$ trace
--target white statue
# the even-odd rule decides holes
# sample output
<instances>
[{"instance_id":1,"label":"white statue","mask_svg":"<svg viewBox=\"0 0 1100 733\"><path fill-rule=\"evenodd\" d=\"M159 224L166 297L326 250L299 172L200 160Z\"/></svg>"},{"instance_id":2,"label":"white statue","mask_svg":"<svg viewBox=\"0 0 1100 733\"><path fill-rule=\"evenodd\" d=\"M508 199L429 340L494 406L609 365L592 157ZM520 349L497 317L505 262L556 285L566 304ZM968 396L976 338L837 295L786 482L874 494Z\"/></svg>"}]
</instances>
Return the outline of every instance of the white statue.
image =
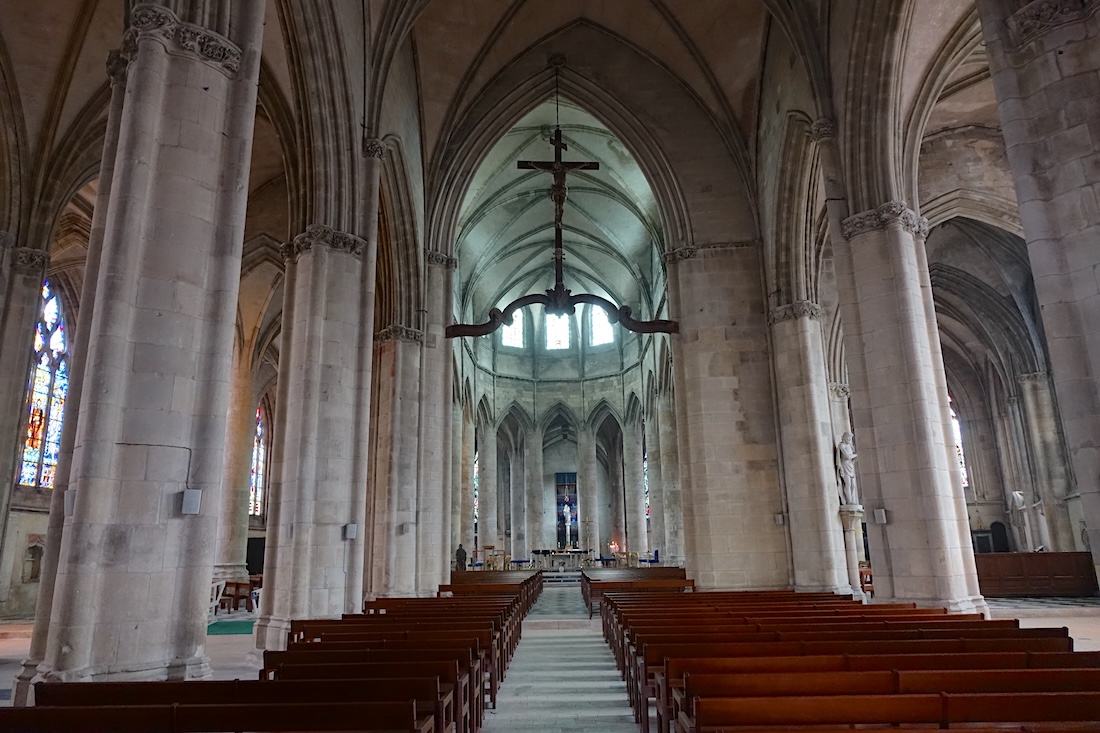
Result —
<instances>
[{"instance_id":1,"label":"white statue","mask_svg":"<svg viewBox=\"0 0 1100 733\"><path fill-rule=\"evenodd\" d=\"M850 432L845 432L835 450L837 477L842 503L846 505L859 505L860 501L856 484L855 462L857 455L852 441L853 437Z\"/></svg>"}]
</instances>

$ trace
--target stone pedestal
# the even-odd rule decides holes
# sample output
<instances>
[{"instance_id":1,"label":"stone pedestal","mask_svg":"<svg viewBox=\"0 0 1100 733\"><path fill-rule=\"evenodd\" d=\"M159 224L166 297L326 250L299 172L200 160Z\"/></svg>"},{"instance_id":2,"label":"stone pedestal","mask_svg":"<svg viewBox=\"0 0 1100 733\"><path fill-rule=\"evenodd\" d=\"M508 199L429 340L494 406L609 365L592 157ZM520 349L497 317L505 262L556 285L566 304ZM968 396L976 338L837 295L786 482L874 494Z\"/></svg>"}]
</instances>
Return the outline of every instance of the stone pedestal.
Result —
<instances>
[{"instance_id":1,"label":"stone pedestal","mask_svg":"<svg viewBox=\"0 0 1100 733\"><path fill-rule=\"evenodd\" d=\"M858 549L862 544L863 535L862 524L864 514L863 505L840 505L839 514L843 528L843 542L846 562L847 576L847 583L854 598L863 598L862 584L860 580L859 567L860 562ZM837 592L844 593L848 592L848 588L838 588Z\"/></svg>"},{"instance_id":2,"label":"stone pedestal","mask_svg":"<svg viewBox=\"0 0 1100 733\"><path fill-rule=\"evenodd\" d=\"M756 242L724 242L680 248L667 254L670 316L679 321L680 333L671 339L674 348L675 398L687 573L702 588L777 588L789 586L787 541L784 528L773 519L781 510L768 337L760 273L763 266Z\"/></svg>"},{"instance_id":3,"label":"stone pedestal","mask_svg":"<svg viewBox=\"0 0 1100 733\"><path fill-rule=\"evenodd\" d=\"M1049 351L1052 378L1065 439L1096 565L1100 567L1100 401L1100 283L1094 274L1100 266L1100 211L1095 194L1100 183L1100 122L1100 15L1096 1L1047 0L1027 3L1007 0L979 0L978 5L1010 165L1020 206L1020 213Z\"/></svg>"},{"instance_id":4,"label":"stone pedestal","mask_svg":"<svg viewBox=\"0 0 1100 733\"><path fill-rule=\"evenodd\" d=\"M130 60L92 320L86 333L88 352L68 489L74 495L62 538L44 669L47 679L186 679L208 676L205 637L218 516L231 359L247 189L239 183L249 170L264 3L220 3L217 28L187 24L162 5L134 5L123 47ZM183 514L184 491L198 491L203 498L195 514ZM190 18L194 3L183 2L172 6Z\"/></svg>"},{"instance_id":5,"label":"stone pedestal","mask_svg":"<svg viewBox=\"0 0 1100 733\"><path fill-rule=\"evenodd\" d=\"M825 369L824 347L820 325L821 307L809 301L800 301L774 309L769 318L772 325L776 387L789 520L795 589L809 591L847 591L842 531L837 515L839 503L832 426Z\"/></svg>"}]
</instances>

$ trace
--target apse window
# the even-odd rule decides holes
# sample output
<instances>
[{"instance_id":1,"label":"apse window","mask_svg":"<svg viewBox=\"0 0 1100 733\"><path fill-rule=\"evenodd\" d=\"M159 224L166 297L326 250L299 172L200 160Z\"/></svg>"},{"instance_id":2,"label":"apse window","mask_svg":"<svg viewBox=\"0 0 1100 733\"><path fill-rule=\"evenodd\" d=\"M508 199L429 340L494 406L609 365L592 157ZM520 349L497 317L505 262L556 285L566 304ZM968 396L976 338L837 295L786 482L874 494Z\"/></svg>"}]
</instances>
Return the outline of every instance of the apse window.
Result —
<instances>
[{"instance_id":1,"label":"apse window","mask_svg":"<svg viewBox=\"0 0 1100 733\"><path fill-rule=\"evenodd\" d=\"M524 319L522 313L514 313L511 325L504 324L501 329L501 338L503 346L515 348L523 348L524 344Z\"/></svg>"},{"instance_id":2,"label":"apse window","mask_svg":"<svg viewBox=\"0 0 1100 733\"><path fill-rule=\"evenodd\" d=\"M546 348L549 350L560 350L570 348L570 318L566 315L547 315L545 320L546 328Z\"/></svg>"},{"instance_id":3,"label":"apse window","mask_svg":"<svg viewBox=\"0 0 1100 733\"><path fill-rule=\"evenodd\" d=\"M249 516L262 516L264 504L264 492L266 488L266 476L268 439L265 433L265 423L262 408L257 408L250 480Z\"/></svg>"},{"instance_id":4,"label":"apse window","mask_svg":"<svg viewBox=\"0 0 1100 733\"><path fill-rule=\"evenodd\" d=\"M589 309L591 313L591 346L598 346L613 343L614 339L614 330L607 313L604 308L597 306L591 306Z\"/></svg>"}]
</instances>

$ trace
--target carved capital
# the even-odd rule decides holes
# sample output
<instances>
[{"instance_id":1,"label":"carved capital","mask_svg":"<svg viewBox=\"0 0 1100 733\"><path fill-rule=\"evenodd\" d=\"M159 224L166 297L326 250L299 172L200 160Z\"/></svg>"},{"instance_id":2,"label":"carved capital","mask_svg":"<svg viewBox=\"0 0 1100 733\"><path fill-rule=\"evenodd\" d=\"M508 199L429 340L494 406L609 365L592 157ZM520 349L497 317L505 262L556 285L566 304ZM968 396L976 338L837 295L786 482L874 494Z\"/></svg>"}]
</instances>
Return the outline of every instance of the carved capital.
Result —
<instances>
[{"instance_id":1,"label":"carved capital","mask_svg":"<svg viewBox=\"0 0 1100 733\"><path fill-rule=\"evenodd\" d=\"M1049 374L1045 370L1036 372L1017 375L1017 381L1023 383L1023 382L1038 383L1046 383L1049 379Z\"/></svg>"},{"instance_id":2,"label":"carved capital","mask_svg":"<svg viewBox=\"0 0 1100 733\"><path fill-rule=\"evenodd\" d=\"M366 245L366 241L352 234L336 231L326 225L308 225L306 231L296 236L293 241L282 246L281 251L284 258L289 261L296 261L303 252L310 250L314 247L325 247L333 251L342 252L358 257L362 255Z\"/></svg>"},{"instance_id":3,"label":"carved capital","mask_svg":"<svg viewBox=\"0 0 1100 733\"><path fill-rule=\"evenodd\" d=\"M109 78L112 85L124 84L126 80L126 74L129 63L129 59L124 55L122 51L117 49L109 52L106 65Z\"/></svg>"},{"instance_id":4,"label":"carved capital","mask_svg":"<svg viewBox=\"0 0 1100 733\"><path fill-rule=\"evenodd\" d=\"M850 396L850 388L848 384L837 382L829 382L828 385L831 395L836 399L842 401L848 400Z\"/></svg>"},{"instance_id":5,"label":"carved capital","mask_svg":"<svg viewBox=\"0 0 1100 733\"><path fill-rule=\"evenodd\" d=\"M802 300L778 307L770 312L768 320L771 326L783 321L805 318L816 320L820 319L823 313L823 309L816 303L806 300Z\"/></svg>"},{"instance_id":6,"label":"carved capital","mask_svg":"<svg viewBox=\"0 0 1100 733\"><path fill-rule=\"evenodd\" d=\"M394 324L376 333L374 337L374 343L379 344L395 340L399 340L414 343L423 343L424 339L424 333L419 330L397 324Z\"/></svg>"},{"instance_id":7,"label":"carved capital","mask_svg":"<svg viewBox=\"0 0 1100 733\"><path fill-rule=\"evenodd\" d=\"M1008 19L1008 25L1012 32L1017 46L1022 46L1032 42L1055 28L1084 20L1100 9L1100 0L1034 0L1021 8Z\"/></svg>"},{"instance_id":8,"label":"carved capital","mask_svg":"<svg viewBox=\"0 0 1100 733\"><path fill-rule=\"evenodd\" d=\"M689 245L670 250L662 255L662 259L665 264L674 264L681 261L691 259L697 256L705 256L722 252L755 247L760 243L755 240L720 242L697 245Z\"/></svg>"},{"instance_id":9,"label":"carved capital","mask_svg":"<svg viewBox=\"0 0 1100 733\"><path fill-rule=\"evenodd\" d=\"M24 247L12 247L11 252L11 265L13 270L22 274L43 276L49 260L48 253L42 250Z\"/></svg>"},{"instance_id":10,"label":"carved capital","mask_svg":"<svg viewBox=\"0 0 1100 733\"><path fill-rule=\"evenodd\" d=\"M893 201L885 204L874 210L860 213L845 219L841 224L843 236L849 240L868 232L883 230L894 224L898 224L916 237L923 240L927 237L929 227L927 219L919 215L908 207L905 202Z\"/></svg>"},{"instance_id":11,"label":"carved capital","mask_svg":"<svg viewBox=\"0 0 1100 733\"><path fill-rule=\"evenodd\" d=\"M386 147L382 140L374 138L365 138L363 142L363 153L365 157L380 160L384 159L385 155Z\"/></svg>"},{"instance_id":12,"label":"carved capital","mask_svg":"<svg viewBox=\"0 0 1100 733\"><path fill-rule=\"evenodd\" d=\"M820 142L827 139L835 139L836 135L836 127L834 121L829 118L822 118L815 121L811 127L811 136L815 142Z\"/></svg>"},{"instance_id":13,"label":"carved capital","mask_svg":"<svg viewBox=\"0 0 1100 733\"><path fill-rule=\"evenodd\" d=\"M122 54L130 58L136 53L138 42L142 40L156 40L171 54L191 57L209 64L230 75L234 74L239 70L241 59L241 50L225 37L196 25L180 21L176 15L163 6L150 4L137 4L130 12L130 26L123 37Z\"/></svg>"},{"instance_id":14,"label":"carved capital","mask_svg":"<svg viewBox=\"0 0 1100 733\"><path fill-rule=\"evenodd\" d=\"M425 259L428 265L445 267L445 269L452 270L457 267L457 259L435 250L425 250Z\"/></svg>"}]
</instances>

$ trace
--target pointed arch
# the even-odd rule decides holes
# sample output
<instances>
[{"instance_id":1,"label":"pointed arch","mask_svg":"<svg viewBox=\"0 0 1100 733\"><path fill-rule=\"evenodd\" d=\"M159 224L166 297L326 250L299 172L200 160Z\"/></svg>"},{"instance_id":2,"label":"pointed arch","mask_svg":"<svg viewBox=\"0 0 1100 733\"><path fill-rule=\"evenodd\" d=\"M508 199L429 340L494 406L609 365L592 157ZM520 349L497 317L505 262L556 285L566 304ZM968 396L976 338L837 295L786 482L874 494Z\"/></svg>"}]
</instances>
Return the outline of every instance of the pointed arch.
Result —
<instances>
[{"instance_id":1,"label":"pointed arch","mask_svg":"<svg viewBox=\"0 0 1100 733\"><path fill-rule=\"evenodd\" d=\"M423 268L420 241L408 167L401 139L394 135L388 135L382 139L387 149L382 166L382 200L378 247L378 271L376 297L385 308L376 310L376 323L383 325L395 323L420 327L416 320L422 297Z\"/></svg>"},{"instance_id":2,"label":"pointed arch","mask_svg":"<svg viewBox=\"0 0 1100 733\"><path fill-rule=\"evenodd\" d=\"M601 399L590 411L585 425L594 432L598 431L605 419L609 418L621 429L623 422L621 414L605 399Z\"/></svg>"},{"instance_id":3,"label":"pointed arch","mask_svg":"<svg viewBox=\"0 0 1100 733\"><path fill-rule=\"evenodd\" d=\"M574 431L579 430L581 424L575 412L564 402L559 400L544 411L539 423L539 429L545 432L555 420L561 420L568 424Z\"/></svg>"},{"instance_id":4,"label":"pointed arch","mask_svg":"<svg viewBox=\"0 0 1100 733\"><path fill-rule=\"evenodd\" d=\"M14 237L18 234L18 228L25 191L27 173L24 166L28 156L25 122L11 59L4 41L0 37L0 237L5 231Z\"/></svg>"}]
</instances>

